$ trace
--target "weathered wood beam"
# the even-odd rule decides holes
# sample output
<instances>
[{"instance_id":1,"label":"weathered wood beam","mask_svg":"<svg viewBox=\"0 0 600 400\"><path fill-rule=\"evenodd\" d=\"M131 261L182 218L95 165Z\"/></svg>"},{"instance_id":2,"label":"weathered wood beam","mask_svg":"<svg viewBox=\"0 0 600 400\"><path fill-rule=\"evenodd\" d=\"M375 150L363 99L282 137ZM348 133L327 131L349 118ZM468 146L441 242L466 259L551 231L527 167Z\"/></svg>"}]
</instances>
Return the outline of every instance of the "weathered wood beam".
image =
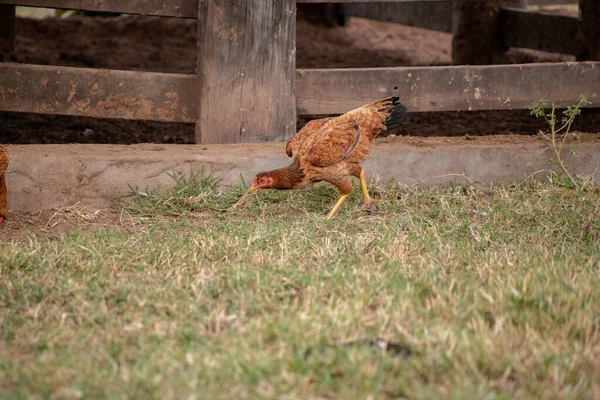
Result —
<instances>
[{"instance_id":1,"label":"weathered wood beam","mask_svg":"<svg viewBox=\"0 0 600 400\"><path fill-rule=\"evenodd\" d=\"M596 61L600 61L600 0L579 0L579 4L581 20L579 35L580 42L582 45L582 50L577 59L581 61L586 61L591 60Z\"/></svg>"},{"instance_id":2,"label":"weathered wood beam","mask_svg":"<svg viewBox=\"0 0 600 400\"><path fill-rule=\"evenodd\" d=\"M14 4L24 6L40 7L91 11L133 14L177 17L196 18L197 12L197 0L153 0L135 1L113 0L0 0L0 4Z\"/></svg>"},{"instance_id":3,"label":"weathered wood beam","mask_svg":"<svg viewBox=\"0 0 600 400\"><path fill-rule=\"evenodd\" d=\"M515 47L532 49L562 54L577 55L581 52L577 37L579 26L579 22L577 18L567 16L551 14L547 14L514 9L500 9L500 28L502 32L502 42L507 47Z\"/></svg>"},{"instance_id":4,"label":"weathered wood beam","mask_svg":"<svg viewBox=\"0 0 600 400\"><path fill-rule=\"evenodd\" d=\"M295 131L296 121L294 87L295 65L295 35L296 5L294 0L267 1L263 0L201 0L198 20L198 108L196 134L196 143L231 143L265 141L282 141L288 139Z\"/></svg>"},{"instance_id":5,"label":"weathered wood beam","mask_svg":"<svg viewBox=\"0 0 600 400\"><path fill-rule=\"evenodd\" d=\"M303 115L340 114L369 102L391 95L398 95L412 112L517 109L524 109L541 98L553 99L560 106L574 104L583 93L593 102L592 107L600 106L600 62L579 63L550 63L518 65L379 68L365 69L297 70L296 77L297 113ZM196 119L197 89L197 76L191 75L107 70L0 63L0 110L5 111L69 115L102 118L137 119L194 123Z\"/></svg>"},{"instance_id":6,"label":"weathered wood beam","mask_svg":"<svg viewBox=\"0 0 600 400\"><path fill-rule=\"evenodd\" d=\"M585 94L598 108L600 95L600 63L543 63L537 64L481 66L413 67L363 69L299 70L296 80L297 105L299 114L316 115L339 114L387 96L396 95L408 106L410 112L474 110L524 109L541 98L552 100L560 107L575 104L579 99L580 94Z\"/></svg>"},{"instance_id":7,"label":"weathered wood beam","mask_svg":"<svg viewBox=\"0 0 600 400\"><path fill-rule=\"evenodd\" d=\"M7 111L80 116L99 118L113 118L186 122L195 122L196 86L196 76L190 75L62 67L7 63L0 63L0 110Z\"/></svg>"},{"instance_id":8,"label":"weathered wood beam","mask_svg":"<svg viewBox=\"0 0 600 400\"><path fill-rule=\"evenodd\" d=\"M198 0L152 0L136 1L114 0L0 0L0 4L6 4L37 7L105 12L173 17L178 17L194 19L198 16ZM431 2L440 0L379 0L375 1L371 0L337 0L336 3L377 2ZM329 3L332 1L312 0L298 0L297 3Z\"/></svg>"},{"instance_id":9,"label":"weathered wood beam","mask_svg":"<svg viewBox=\"0 0 600 400\"><path fill-rule=\"evenodd\" d=\"M173 17L178 17L194 19L197 18L197 6L198 0L149 0L133 2L120 0L0 0L0 4L5 4L38 7L106 12ZM334 3L346 4L357 3L371 3L370 6L376 6L380 3L403 3L409 5L416 3L422 4L431 3L440 3L451 4L452 0L338 0ZM563 4L577 3L577 0L528 0L530 5ZM331 0L297 0L297 3L306 3L310 4L327 3L331 3Z\"/></svg>"},{"instance_id":10,"label":"weathered wood beam","mask_svg":"<svg viewBox=\"0 0 600 400\"><path fill-rule=\"evenodd\" d=\"M8 59L8 54L14 50L15 44L15 5L0 5L0 62Z\"/></svg>"}]
</instances>

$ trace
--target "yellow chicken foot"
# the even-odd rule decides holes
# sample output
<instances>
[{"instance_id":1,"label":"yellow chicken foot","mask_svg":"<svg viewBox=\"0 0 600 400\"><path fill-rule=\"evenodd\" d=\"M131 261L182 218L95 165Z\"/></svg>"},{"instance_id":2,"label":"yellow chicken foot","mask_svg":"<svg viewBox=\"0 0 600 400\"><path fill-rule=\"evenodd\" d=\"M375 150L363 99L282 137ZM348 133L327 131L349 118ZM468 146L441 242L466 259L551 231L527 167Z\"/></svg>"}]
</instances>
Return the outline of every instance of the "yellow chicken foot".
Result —
<instances>
[{"instance_id":1,"label":"yellow chicken foot","mask_svg":"<svg viewBox=\"0 0 600 400\"><path fill-rule=\"evenodd\" d=\"M362 169L359 178L363 201L363 206L365 206L372 203L375 203L375 200L371 198L368 192L367 183L364 171Z\"/></svg>"},{"instance_id":2,"label":"yellow chicken foot","mask_svg":"<svg viewBox=\"0 0 600 400\"><path fill-rule=\"evenodd\" d=\"M325 219L328 220L332 218L339 210L341 206L346 199L349 195L350 194L342 194L337 201L333 208L330 212L326 217Z\"/></svg>"}]
</instances>

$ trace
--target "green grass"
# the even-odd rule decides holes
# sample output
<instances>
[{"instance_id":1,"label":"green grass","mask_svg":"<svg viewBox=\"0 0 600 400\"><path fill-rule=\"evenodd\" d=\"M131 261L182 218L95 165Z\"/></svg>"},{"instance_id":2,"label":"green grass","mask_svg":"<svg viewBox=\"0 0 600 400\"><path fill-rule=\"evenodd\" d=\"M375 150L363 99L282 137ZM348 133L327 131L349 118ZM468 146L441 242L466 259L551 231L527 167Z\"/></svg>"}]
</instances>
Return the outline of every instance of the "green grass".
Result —
<instances>
[{"instance_id":1,"label":"green grass","mask_svg":"<svg viewBox=\"0 0 600 400\"><path fill-rule=\"evenodd\" d=\"M324 220L338 193L324 184L299 192L267 192L243 196L243 188L222 193L211 177L179 178L176 188L164 194L140 193L125 207L137 229L118 228L87 229L85 225L61 238L32 236L28 243L0 245L0 398L135 398L139 399L312 398L402 398L427 399L592 398L600 394L600 189L591 187L577 192L556 175L551 182L497 186L489 190L455 187L428 190L396 187L377 191L380 210L372 215L360 210L358 189L335 220ZM360 347L318 350L305 358L305 351L322 345L378 337L408 345L416 352L406 359Z\"/></svg>"}]
</instances>

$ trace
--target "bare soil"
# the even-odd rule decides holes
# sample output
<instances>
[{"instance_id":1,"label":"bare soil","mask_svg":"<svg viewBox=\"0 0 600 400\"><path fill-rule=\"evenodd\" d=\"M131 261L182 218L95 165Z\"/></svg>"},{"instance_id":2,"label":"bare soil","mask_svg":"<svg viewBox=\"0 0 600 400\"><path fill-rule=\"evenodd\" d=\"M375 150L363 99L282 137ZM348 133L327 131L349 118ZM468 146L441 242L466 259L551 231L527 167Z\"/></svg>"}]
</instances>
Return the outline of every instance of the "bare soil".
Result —
<instances>
[{"instance_id":1,"label":"bare soil","mask_svg":"<svg viewBox=\"0 0 600 400\"><path fill-rule=\"evenodd\" d=\"M126 16L115 18L74 17L66 19L49 18L44 20L18 19L16 51L10 56L10 61L22 63L178 73L195 73L196 22L191 20L150 17ZM299 68L366 67L445 65L451 64L451 34L358 18L349 18L347 26L332 28L309 22L300 15L297 26L297 64ZM194 124L94 119L78 117L52 116L12 113L0 113L0 143L11 144L80 143L165 143L194 144ZM504 134L534 135L545 125L530 116L527 110L512 111L413 113L394 131L386 132L389 135L426 136L474 136ZM512 49L497 63L551 62L573 60L570 56L516 49ZM573 128L586 132L600 133L600 110L586 110ZM298 118L298 129L309 119Z\"/></svg>"},{"instance_id":2,"label":"bare soil","mask_svg":"<svg viewBox=\"0 0 600 400\"><path fill-rule=\"evenodd\" d=\"M73 206L58 209L41 211L37 213L11 213L8 219L0 225L0 243L22 243L41 238L58 237L78 229L89 232L104 228L114 228L123 229L129 232L139 231L141 228L136 219L116 207L107 209L93 210L83 207Z\"/></svg>"},{"instance_id":3,"label":"bare soil","mask_svg":"<svg viewBox=\"0 0 600 400\"><path fill-rule=\"evenodd\" d=\"M455 146L468 145L520 145L531 144L535 142L549 144L548 140L539 135L498 134L483 136L473 136L466 134L462 136L437 136L433 137L413 136L408 136L388 137L377 139L377 144L390 143L401 143L412 146L421 147ZM600 143L600 134L573 131L573 139L568 142L569 144L586 143Z\"/></svg>"}]
</instances>

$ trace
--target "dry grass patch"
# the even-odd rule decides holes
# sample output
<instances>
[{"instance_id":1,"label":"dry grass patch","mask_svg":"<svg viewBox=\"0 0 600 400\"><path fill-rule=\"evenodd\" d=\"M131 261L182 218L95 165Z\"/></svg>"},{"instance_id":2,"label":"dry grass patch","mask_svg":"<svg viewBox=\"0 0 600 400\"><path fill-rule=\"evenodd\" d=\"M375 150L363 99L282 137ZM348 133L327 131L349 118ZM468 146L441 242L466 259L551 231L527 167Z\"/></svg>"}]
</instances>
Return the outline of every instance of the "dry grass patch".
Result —
<instances>
[{"instance_id":1,"label":"dry grass patch","mask_svg":"<svg viewBox=\"0 0 600 400\"><path fill-rule=\"evenodd\" d=\"M379 194L379 210L371 214L359 210L359 193L355 193L335 220L323 221L337 193L325 185L298 192L264 192L243 198L244 188L222 192L212 177L178 177L176 188L165 194L139 193L124 209L138 227L133 231L119 227L79 228L59 238L33 236L28 242L0 244L0 394L12 398L369 398L592 398L600 393L600 189L590 186L576 192L560 176L547 183L527 182L479 190L468 187L371 189ZM321 346L377 337L408 346L415 352L407 358L361 346ZM62 210L73 218L95 218L82 210Z\"/></svg>"}]
</instances>

